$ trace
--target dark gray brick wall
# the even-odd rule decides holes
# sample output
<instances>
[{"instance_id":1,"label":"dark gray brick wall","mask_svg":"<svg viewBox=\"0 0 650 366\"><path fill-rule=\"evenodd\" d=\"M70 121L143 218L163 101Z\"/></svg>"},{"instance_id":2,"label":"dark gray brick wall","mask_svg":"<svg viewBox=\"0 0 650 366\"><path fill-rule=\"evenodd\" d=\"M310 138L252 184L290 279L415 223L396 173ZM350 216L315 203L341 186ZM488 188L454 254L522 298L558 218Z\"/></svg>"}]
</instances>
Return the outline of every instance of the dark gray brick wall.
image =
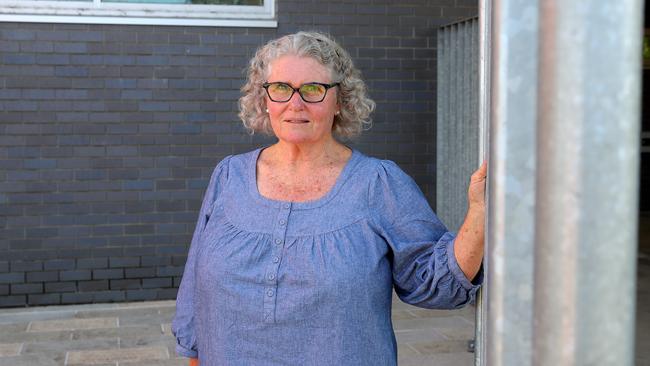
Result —
<instances>
[{"instance_id":1,"label":"dark gray brick wall","mask_svg":"<svg viewBox=\"0 0 650 366\"><path fill-rule=\"evenodd\" d=\"M373 128L351 145L370 155L393 160L414 177L433 205L435 194L435 151L436 29L441 25L477 14L477 1L459 0L362 1L328 1L278 0L278 29L0 23L0 307L163 299L175 298L202 195L214 165L226 155L247 151L271 140L244 133L237 119L237 101L246 63L258 46L269 39L299 30L319 30L331 33L350 52L362 73L377 104Z\"/></svg>"}]
</instances>

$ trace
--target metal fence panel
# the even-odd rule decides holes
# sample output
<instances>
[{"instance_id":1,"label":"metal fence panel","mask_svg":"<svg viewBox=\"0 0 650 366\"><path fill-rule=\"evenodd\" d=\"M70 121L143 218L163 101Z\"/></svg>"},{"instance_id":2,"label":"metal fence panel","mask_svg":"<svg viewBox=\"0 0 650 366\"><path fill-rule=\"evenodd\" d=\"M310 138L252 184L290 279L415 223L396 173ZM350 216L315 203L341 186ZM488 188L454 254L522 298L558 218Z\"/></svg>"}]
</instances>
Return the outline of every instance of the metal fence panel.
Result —
<instances>
[{"instance_id":1,"label":"metal fence panel","mask_svg":"<svg viewBox=\"0 0 650 366\"><path fill-rule=\"evenodd\" d=\"M467 209L466 194L471 173L475 170L478 164L479 132L478 124L479 60L479 26L478 17L443 27L438 32L438 59L437 148L436 211L444 223L453 231L457 231L462 223Z\"/></svg>"}]
</instances>

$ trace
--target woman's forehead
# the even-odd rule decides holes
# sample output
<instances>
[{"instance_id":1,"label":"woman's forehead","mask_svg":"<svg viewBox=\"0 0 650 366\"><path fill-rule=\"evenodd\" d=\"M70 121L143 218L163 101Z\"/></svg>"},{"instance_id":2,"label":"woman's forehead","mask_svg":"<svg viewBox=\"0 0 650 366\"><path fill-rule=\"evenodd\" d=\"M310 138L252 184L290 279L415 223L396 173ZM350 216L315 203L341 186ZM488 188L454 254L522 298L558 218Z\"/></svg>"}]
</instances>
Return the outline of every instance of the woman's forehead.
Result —
<instances>
[{"instance_id":1,"label":"woman's forehead","mask_svg":"<svg viewBox=\"0 0 650 366\"><path fill-rule=\"evenodd\" d=\"M328 68L312 57L290 55L286 55L277 58L269 63L268 81L285 81L299 84L316 81L321 82L331 82L331 72Z\"/></svg>"}]
</instances>

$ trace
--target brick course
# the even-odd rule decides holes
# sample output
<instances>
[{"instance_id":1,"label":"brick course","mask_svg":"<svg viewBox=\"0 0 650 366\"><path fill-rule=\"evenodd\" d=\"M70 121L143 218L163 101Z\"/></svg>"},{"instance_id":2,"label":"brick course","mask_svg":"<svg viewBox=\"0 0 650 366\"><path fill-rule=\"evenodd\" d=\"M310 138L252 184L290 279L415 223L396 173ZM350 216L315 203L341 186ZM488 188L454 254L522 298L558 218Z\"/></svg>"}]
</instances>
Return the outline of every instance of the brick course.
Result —
<instances>
[{"instance_id":1,"label":"brick course","mask_svg":"<svg viewBox=\"0 0 650 366\"><path fill-rule=\"evenodd\" d=\"M277 36L301 30L318 30L330 33L350 52L368 84L370 94L377 103L373 128L350 144L369 155L393 160L414 177L431 203L435 206L436 31L439 26L477 14L477 1L459 0L356 1L340 0L324 2L277 0L278 29L238 28L0 23L0 232L0 307L139 300L169 299L175 296L205 186L216 163L226 155L248 151L272 139L245 134L237 119L237 101L246 63L260 44Z\"/></svg>"}]
</instances>

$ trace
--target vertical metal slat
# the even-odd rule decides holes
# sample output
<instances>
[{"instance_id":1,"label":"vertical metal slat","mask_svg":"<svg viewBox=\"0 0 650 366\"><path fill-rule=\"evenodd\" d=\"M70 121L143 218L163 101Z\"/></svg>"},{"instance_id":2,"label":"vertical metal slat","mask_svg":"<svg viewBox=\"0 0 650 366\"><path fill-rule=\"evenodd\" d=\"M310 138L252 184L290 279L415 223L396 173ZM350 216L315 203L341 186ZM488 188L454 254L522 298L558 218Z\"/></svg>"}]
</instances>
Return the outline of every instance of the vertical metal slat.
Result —
<instances>
[{"instance_id":1,"label":"vertical metal slat","mask_svg":"<svg viewBox=\"0 0 650 366\"><path fill-rule=\"evenodd\" d=\"M462 222L467 208L466 193L470 175L476 169L478 161L478 106L476 102L478 98L478 43L471 41L476 38L478 19L476 18L443 27L439 30L438 61L438 82L437 151L437 184L436 205L438 215L451 230L456 231Z\"/></svg>"}]
</instances>

